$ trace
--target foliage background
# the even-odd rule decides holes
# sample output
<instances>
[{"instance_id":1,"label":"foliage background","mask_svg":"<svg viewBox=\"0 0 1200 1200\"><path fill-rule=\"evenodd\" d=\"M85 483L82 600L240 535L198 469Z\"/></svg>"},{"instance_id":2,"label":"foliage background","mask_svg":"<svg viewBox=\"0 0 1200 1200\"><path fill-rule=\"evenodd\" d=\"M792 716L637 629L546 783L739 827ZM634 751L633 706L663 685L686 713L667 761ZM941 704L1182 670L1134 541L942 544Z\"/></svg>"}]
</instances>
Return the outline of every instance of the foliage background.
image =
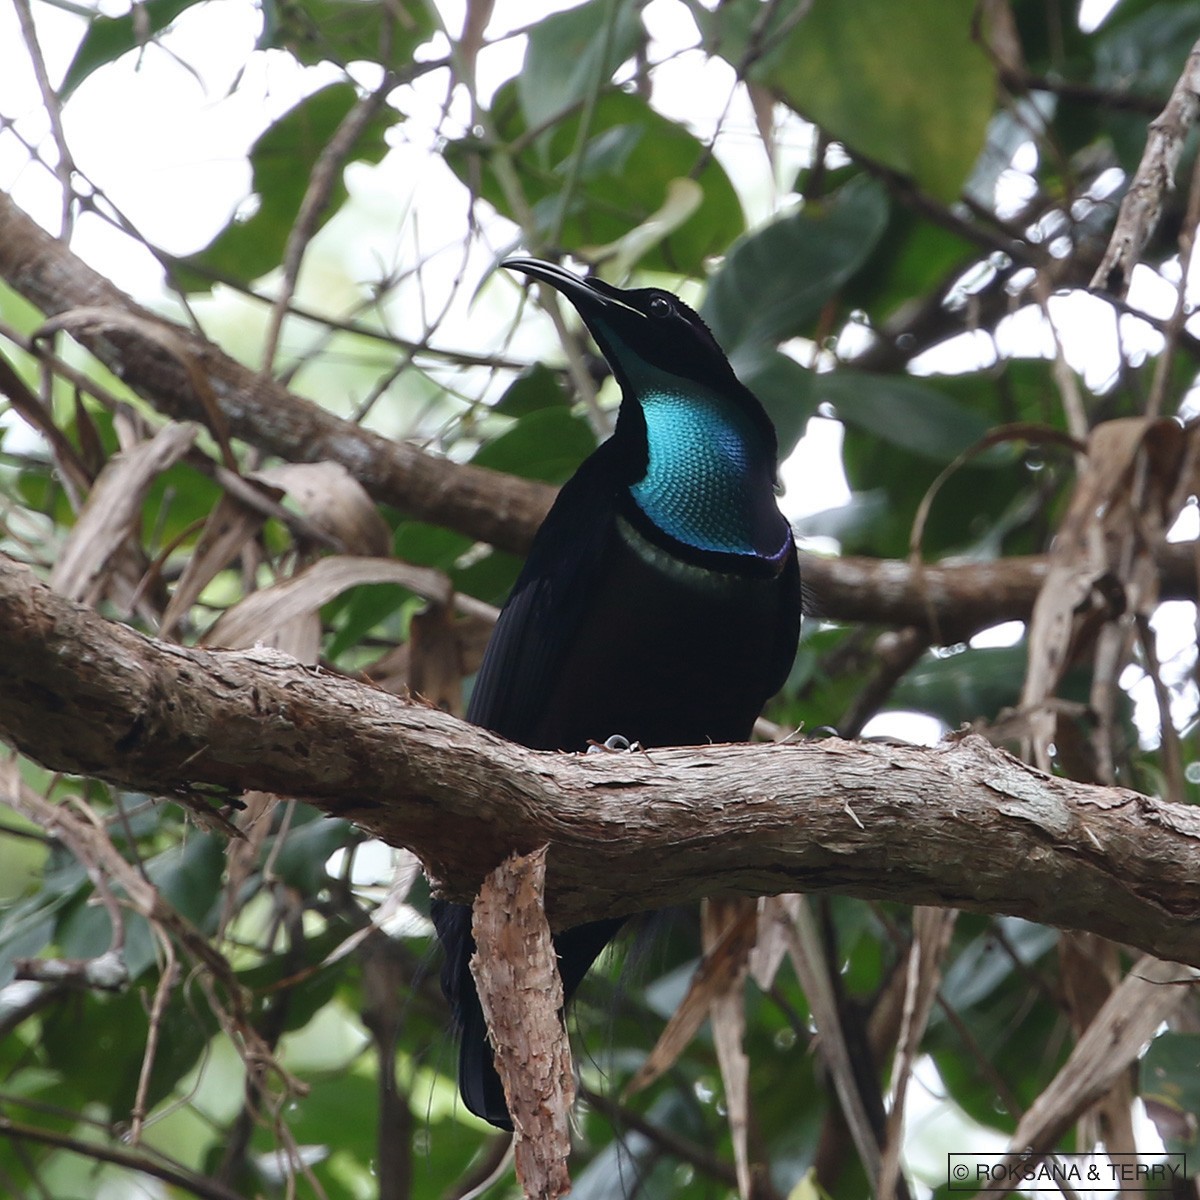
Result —
<instances>
[{"instance_id":1,"label":"foliage background","mask_svg":"<svg viewBox=\"0 0 1200 1200\"><path fill-rule=\"evenodd\" d=\"M1195 227L1192 143L1126 304L1087 293L1125 187L1200 29L1195 4L1122 0L1106 13L1051 3L838 3L591 0L550 16L476 2L460 12L412 1L264 0L255 6L150 0L128 13L17 0L17 45L40 89L33 107L0 114L7 192L140 298L341 416L440 456L560 484L605 433L617 397L570 315L544 295L545 317L492 267L515 248L593 265L609 279L669 286L697 304L743 378L765 401L788 456L813 420L840 433L844 496L828 438L784 470L798 534L813 551L988 563L1046 551L1067 510L1089 429L1123 416L1193 414L1196 348L1186 279ZM187 822L177 807L14 760L5 767L0 872L0 1190L15 1196L256 1195L431 1197L458 1194L501 1149L456 1103L443 1007L430 964L425 890L410 861L297 804L249 796L242 842ZM156 409L62 335L31 343L44 318L10 286L0 286L0 342L8 407L0 445L1 549L63 583L65 557L83 558L81 598L161 636L231 645L269 639L291 653L456 707L519 559L370 500L347 472L273 462L252 444L205 436L144 482L102 563L72 536L99 480L164 424ZM1057 932L1007 918L961 917L954 928L924 1041L903 1149L917 1193L945 1191L944 1152L1002 1146L1128 963L1110 946L1067 953ZM578 1005L584 1087L574 1166L577 1196L718 1196L735 1189L726 1101L711 1039L702 1033L652 1089L620 1098L696 967L698 921L683 913L634 969L599 974ZM991 727L1020 704L1031 650L1024 629L938 631L840 620L817 599L791 679L767 715L779 730L830 725L853 737L882 711L922 713L940 728ZM1116 658L1099 664L1086 638L1061 682L1054 769L1195 802L1195 607L1185 601L1139 613ZM767 991L746 987L752 1148L761 1196L863 1195L868 1187L815 1054L807 1001L786 968ZM909 911L836 899L817 913L851 1013L885 1028L913 942ZM1194 1010L1184 1006L1134 1067L1118 1106L1143 1096L1137 1139L1194 1151L1200 1066ZM174 928L122 907L85 851L40 827L26 791L82 815L205 937L223 967L214 972ZM189 185L163 189L153 166L188 160L193 129L156 114L156 91L183 74L205 103L233 112L246 153L202 161ZM123 959L129 984L118 992L13 978L21 959ZM382 554L443 573L458 595L453 615L376 564ZM208 39L250 40L234 70L186 76ZM90 138L106 87L123 89L132 127ZM265 518L236 497L218 466L275 487ZM1061 1148L1117 1136L1093 1112ZM345 561L336 587L305 569L334 554ZM1099 680L1121 686L1109 713L1088 706ZM884 1093L895 1039L876 1030ZM1197 536L1193 494L1173 538Z\"/></svg>"}]
</instances>

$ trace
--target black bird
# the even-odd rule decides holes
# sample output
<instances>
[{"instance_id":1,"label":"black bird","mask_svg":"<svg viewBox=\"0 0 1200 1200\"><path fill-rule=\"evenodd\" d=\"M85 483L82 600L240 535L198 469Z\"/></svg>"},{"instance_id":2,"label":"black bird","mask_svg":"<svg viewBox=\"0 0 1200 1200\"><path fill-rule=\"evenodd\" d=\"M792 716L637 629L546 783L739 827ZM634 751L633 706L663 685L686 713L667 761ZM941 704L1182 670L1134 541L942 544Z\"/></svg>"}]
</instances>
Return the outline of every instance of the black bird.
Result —
<instances>
[{"instance_id":1,"label":"black bird","mask_svg":"<svg viewBox=\"0 0 1200 1200\"><path fill-rule=\"evenodd\" d=\"M793 533L776 505L777 442L773 425L757 398L740 382L702 319L674 295L656 288L624 290L534 259L512 258L503 264L551 285L575 305L621 386L622 398L614 431L564 486L539 531L486 650L466 719L530 748L579 751L619 733L650 747L747 740L765 701L780 688L794 660L801 614L801 584ZM446 956L441 980L461 1037L459 1085L467 1109L502 1129L512 1129L468 962L474 950L469 907L435 900L431 914ZM567 1000L624 920L616 916L564 931L554 939Z\"/></svg>"}]
</instances>

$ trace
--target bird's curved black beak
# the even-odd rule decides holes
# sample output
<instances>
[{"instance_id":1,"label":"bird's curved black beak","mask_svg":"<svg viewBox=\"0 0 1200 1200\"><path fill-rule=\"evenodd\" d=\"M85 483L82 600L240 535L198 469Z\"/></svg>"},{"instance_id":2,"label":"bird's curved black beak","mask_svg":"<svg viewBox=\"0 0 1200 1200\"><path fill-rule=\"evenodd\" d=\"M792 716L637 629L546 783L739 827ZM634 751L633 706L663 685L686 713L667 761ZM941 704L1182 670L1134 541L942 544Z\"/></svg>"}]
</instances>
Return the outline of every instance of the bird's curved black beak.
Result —
<instances>
[{"instance_id":1,"label":"bird's curved black beak","mask_svg":"<svg viewBox=\"0 0 1200 1200\"><path fill-rule=\"evenodd\" d=\"M554 263L531 258L518 257L504 260L500 266L520 271L554 288L572 303L583 316L600 315L604 310L616 307L644 316L637 308L621 299L619 290L601 281L582 278Z\"/></svg>"}]
</instances>

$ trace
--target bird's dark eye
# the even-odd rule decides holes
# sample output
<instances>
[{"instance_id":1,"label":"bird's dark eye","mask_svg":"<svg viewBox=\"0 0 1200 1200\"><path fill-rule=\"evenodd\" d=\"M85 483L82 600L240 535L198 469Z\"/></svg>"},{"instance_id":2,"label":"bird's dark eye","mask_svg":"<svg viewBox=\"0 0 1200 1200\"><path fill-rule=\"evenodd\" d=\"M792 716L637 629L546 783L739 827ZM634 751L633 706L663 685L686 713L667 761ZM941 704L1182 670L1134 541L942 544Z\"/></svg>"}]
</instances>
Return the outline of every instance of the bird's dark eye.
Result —
<instances>
[{"instance_id":1,"label":"bird's dark eye","mask_svg":"<svg viewBox=\"0 0 1200 1200\"><path fill-rule=\"evenodd\" d=\"M669 316L673 311L673 307L669 300L663 296L655 296L650 299L648 307L650 314L655 317L662 318Z\"/></svg>"}]
</instances>

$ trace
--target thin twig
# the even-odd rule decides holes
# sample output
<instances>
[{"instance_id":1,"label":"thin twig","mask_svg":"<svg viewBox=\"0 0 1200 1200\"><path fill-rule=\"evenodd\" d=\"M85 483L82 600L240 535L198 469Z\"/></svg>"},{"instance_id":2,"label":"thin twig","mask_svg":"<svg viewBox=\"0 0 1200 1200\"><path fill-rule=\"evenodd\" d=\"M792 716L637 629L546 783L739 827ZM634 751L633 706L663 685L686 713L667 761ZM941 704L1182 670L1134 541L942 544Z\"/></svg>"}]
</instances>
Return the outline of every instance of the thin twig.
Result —
<instances>
[{"instance_id":1,"label":"thin twig","mask_svg":"<svg viewBox=\"0 0 1200 1200\"><path fill-rule=\"evenodd\" d=\"M1166 410L1167 392L1176 362L1175 350L1190 314L1187 298L1190 270L1194 255L1197 226L1200 222L1200 156L1193 166L1186 214L1179 233L1179 277L1174 308L1163 332L1164 345L1156 361L1151 387L1145 410L1147 417L1154 418Z\"/></svg>"},{"instance_id":2,"label":"thin twig","mask_svg":"<svg viewBox=\"0 0 1200 1200\"><path fill-rule=\"evenodd\" d=\"M1161 664L1158 658L1154 632L1146 615L1140 612L1134 618L1139 642L1146 661L1146 671L1152 683L1158 709L1161 741L1159 759L1162 767L1165 797L1173 802L1185 803L1187 799L1183 761L1183 749L1178 730L1172 720L1170 696L1162 677Z\"/></svg>"},{"instance_id":3,"label":"thin twig","mask_svg":"<svg viewBox=\"0 0 1200 1200\"><path fill-rule=\"evenodd\" d=\"M358 100L342 120L328 142L322 149L313 168L295 221L289 233L283 257L283 275L278 296L272 307L264 337L263 372L269 374L273 368L284 318L296 287L303 255L316 232L319 219L329 202L340 170L367 126L380 110L395 85L395 78L388 72L381 85L372 92Z\"/></svg>"},{"instance_id":4,"label":"thin twig","mask_svg":"<svg viewBox=\"0 0 1200 1200\"><path fill-rule=\"evenodd\" d=\"M731 1188L737 1188L736 1171L732 1164L720 1160L705 1148L669 1130L662 1128L631 1108L624 1106L597 1092L582 1086L579 1089L579 1099L600 1113L616 1127L631 1130L643 1136L660 1150L681 1162L687 1163L703 1174Z\"/></svg>"},{"instance_id":5,"label":"thin twig","mask_svg":"<svg viewBox=\"0 0 1200 1200\"><path fill-rule=\"evenodd\" d=\"M73 200L72 177L74 162L68 145L62 120L60 99L50 80L38 38L29 0L14 0L25 44L27 49L58 153L58 161L53 170L62 188L59 235L66 241L71 237L73 218Z\"/></svg>"},{"instance_id":6,"label":"thin twig","mask_svg":"<svg viewBox=\"0 0 1200 1200\"><path fill-rule=\"evenodd\" d=\"M1200 113L1200 41L1193 47L1165 108L1149 125L1149 132L1143 156L1125 194L1107 250L1095 272L1091 284L1092 288L1123 298L1128 290L1134 268L1163 213L1166 195L1171 188L1189 131Z\"/></svg>"},{"instance_id":7,"label":"thin twig","mask_svg":"<svg viewBox=\"0 0 1200 1200\"><path fill-rule=\"evenodd\" d=\"M209 1177L197 1174L170 1160L159 1162L143 1154L136 1154L110 1146L90 1141L82 1141L70 1135L53 1130L24 1124L0 1115L0 1133L7 1138L50 1146L102 1162L113 1164L146 1174L183 1189L202 1200L244 1200L240 1195Z\"/></svg>"},{"instance_id":8,"label":"thin twig","mask_svg":"<svg viewBox=\"0 0 1200 1200\"><path fill-rule=\"evenodd\" d=\"M160 929L154 929L165 960L150 1009L146 1042L132 1111L129 1138L132 1145L139 1145L148 1110L147 1101L152 1071L155 1062L167 1006L179 978L179 967L170 939L164 936Z\"/></svg>"}]
</instances>

